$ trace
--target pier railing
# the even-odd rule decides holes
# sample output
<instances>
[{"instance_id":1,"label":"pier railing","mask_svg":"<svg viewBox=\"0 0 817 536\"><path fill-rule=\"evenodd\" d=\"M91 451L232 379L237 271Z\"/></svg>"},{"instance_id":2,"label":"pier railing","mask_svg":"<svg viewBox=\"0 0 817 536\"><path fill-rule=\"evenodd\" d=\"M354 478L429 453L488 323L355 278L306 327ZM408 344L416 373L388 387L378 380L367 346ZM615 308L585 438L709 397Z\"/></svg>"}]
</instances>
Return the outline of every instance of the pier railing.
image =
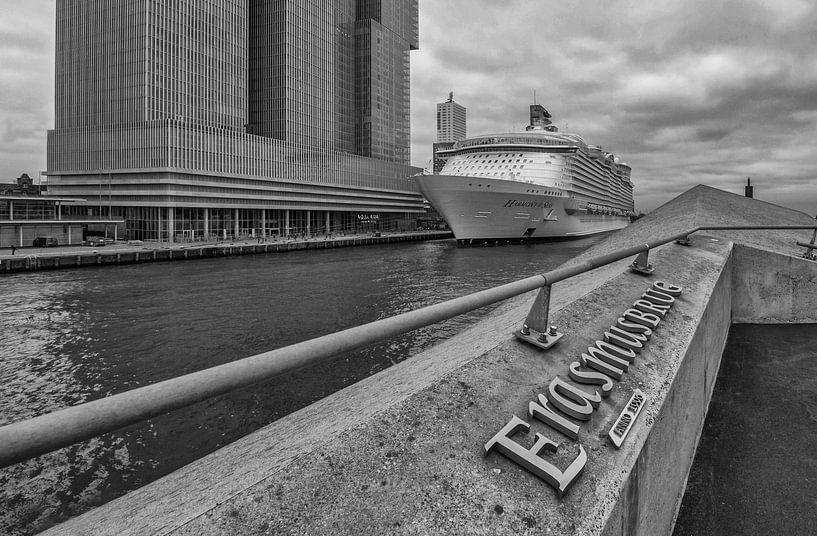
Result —
<instances>
[{"instance_id":1,"label":"pier railing","mask_svg":"<svg viewBox=\"0 0 817 536\"><path fill-rule=\"evenodd\" d=\"M817 225L799 226L784 225L756 226L699 226L654 242L622 249L568 266L458 298L246 358L67 408L0 427L0 468L20 462L222 394L266 380L283 373L340 353L360 348L375 342L418 329L537 289L541 290L520 332L526 340L542 347L548 346L556 331L548 325L550 285L637 254L632 269L649 273L651 266L646 262L649 250L674 241L688 244L690 235L699 231L722 230L787 230L808 229L817 231ZM532 334L530 330L539 332L539 336Z\"/></svg>"}]
</instances>

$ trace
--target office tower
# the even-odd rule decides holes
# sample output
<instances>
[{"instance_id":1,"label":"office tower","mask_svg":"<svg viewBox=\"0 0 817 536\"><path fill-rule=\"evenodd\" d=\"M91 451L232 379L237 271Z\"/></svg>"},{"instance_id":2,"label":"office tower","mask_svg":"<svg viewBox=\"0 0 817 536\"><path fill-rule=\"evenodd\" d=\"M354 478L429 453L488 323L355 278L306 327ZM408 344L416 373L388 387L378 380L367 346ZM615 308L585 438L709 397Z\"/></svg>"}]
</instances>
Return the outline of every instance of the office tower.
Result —
<instances>
[{"instance_id":1,"label":"office tower","mask_svg":"<svg viewBox=\"0 0 817 536\"><path fill-rule=\"evenodd\" d=\"M219 2L192 2L180 0L57 0L55 129L48 136L49 190L56 195L85 197L86 203L75 210L87 215L124 217L129 238L170 240L355 230L358 221L379 221L382 227L410 227L413 215L423 213L422 199L410 177L419 170L409 165L409 51L418 47L418 0L223 0Z\"/></svg>"},{"instance_id":2,"label":"office tower","mask_svg":"<svg viewBox=\"0 0 817 536\"><path fill-rule=\"evenodd\" d=\"M455 142L462 140L466 137L466 108L461 105L456 103L453 99L453 92L450 92L447 101L442 103L437 103L437 141L433 146L433 155L434 153L433 168L435 173L439 173L444 165L447 159L438 155L438 151L452 148Z\"/></svg>"}]
</instances>

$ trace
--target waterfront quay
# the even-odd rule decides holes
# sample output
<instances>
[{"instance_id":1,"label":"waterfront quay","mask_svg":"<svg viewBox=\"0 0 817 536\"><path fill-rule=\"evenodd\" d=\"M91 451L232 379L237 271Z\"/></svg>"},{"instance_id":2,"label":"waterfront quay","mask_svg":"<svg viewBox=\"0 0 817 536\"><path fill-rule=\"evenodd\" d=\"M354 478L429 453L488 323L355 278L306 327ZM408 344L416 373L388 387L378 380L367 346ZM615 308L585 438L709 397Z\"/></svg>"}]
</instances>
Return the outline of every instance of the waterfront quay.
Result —
<instances>
[{"instance_id":1,"label":"waterfront quay","mask_svg":"<svg viewBox=\"0 0 817 536\"><path fill-rule=\"evenodd\" d=\"M802 213L699 185L547 274L575 273L553 284L547 323L563 337L547 352L514 337L545 301L537 290L517 295L466 330L398 364L336 392L146 486L44 532L48 535L125 534L221 535L232 534L463 534L664 535L672 532L733 324L817 324L817 263L804 258L801 243L811 238L814 219ZM770 444L789 441L786 432L758 434L749 427L734 456L762 441ZM641 273L629 269L632 258L598 262L620 250L649 249ZM797 403L782 386L774 391L800 421L809 422L812 406ZM802 479L814 478L807 451L800 460L766 458L758 463L800 465ZM614 345L612 325L648 340L622 334ZM764 471L765 485L778 486L774 471ZM803 534L817 521L811 513L803 517ZM609 434L626 430L619 448ZM638 414L628 413L639 392ZM624 414L633 415L626 427L619 426ZM787 482L789 490L801 489L800 482ZM739 231L713 227L746 226Z\"/></svg>"},{"instance_id":2,"label":"waterfront quay","mask_svg":"<svg viewBox=\"0 0 817 536\"><path fill-rule=\"evenodd\" d=\"M451 231L417 231L411 232L377 233L346 235L326 235L318 237L282 239L254 239L208 242L188 242L180 243L137 241L122 241L103 246L67 246L52 248L19 248L12 254L11 248L0 250L0 273L16 272L138 263L185 260L242 255L325 249L453 238Z\"/></svg>"}]
</instances>

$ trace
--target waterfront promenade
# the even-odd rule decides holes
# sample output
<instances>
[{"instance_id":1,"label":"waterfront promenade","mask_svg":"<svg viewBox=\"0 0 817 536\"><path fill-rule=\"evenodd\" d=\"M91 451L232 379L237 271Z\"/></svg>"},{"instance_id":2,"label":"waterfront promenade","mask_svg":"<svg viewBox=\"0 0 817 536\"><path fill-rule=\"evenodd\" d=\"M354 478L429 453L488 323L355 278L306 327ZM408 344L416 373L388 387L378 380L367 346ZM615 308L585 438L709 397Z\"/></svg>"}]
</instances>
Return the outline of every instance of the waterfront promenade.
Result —
<instances>
[{"instance_id":1,"label":"waterfront promenade","mask_svg":"<svg viewBox=\"0 0 817 536\"><path fill-rule=\"evenodd\" d=\"M196 259L240 255L323 249L453 238L451 231L415 231L409 232L369 233L361 234L339 234L310 237L268 239L254 238L231 240L188 242L119 241L103 246L62 246L46 248L17 248L13 254L10 248L0 249L0 274L4 273L93 266Z\"/></svg>"},{"instance_id":2,"label":"waterfront promenade","mask_svg":"<svg viewBox=\"0 0 817 536\"><path fill-rule=\"evenodd\" d=\"M630 258L560 282L553 288L551 322L566 336L546 354L513 338L530 309L534 292L508 300L488 318L435 347L288 416L152 484L50 530L46 534L574 534L668 534L672 527L712 393L731 323L817 323L817 263L803 259L797 241L808 241L811 231L777 230L706 231L693 234L689 246L672 243L650 250L649 260L656 272L648 278L626 270ZM533 420L525 413L556 377L565 377L572 364L658 279L684 288L631 366L582 425L576 442ZM802 213L698 186L567 263L571 266L624 247L632 247L703 225L813 225L814 219ZM588 458L580 476L563 497L542 480L499 453L483 454L483 449L515 415L531 423L532 430L559 441L558 451L543 456L563 471L583 450ZM606 436L636 389L646 394L646 404L620 450ZM517 433L513 438L526 450L533 444L532 434Z\"/></svg>"}]
</instances>

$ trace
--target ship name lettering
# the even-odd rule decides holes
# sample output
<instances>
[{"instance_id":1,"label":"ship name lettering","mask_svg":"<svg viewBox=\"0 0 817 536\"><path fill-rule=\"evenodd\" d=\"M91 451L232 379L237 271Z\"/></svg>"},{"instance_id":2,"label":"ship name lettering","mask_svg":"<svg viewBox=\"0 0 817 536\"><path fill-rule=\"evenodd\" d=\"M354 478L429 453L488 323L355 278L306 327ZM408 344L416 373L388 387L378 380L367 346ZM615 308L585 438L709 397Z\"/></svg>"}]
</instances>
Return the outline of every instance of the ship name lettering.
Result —
<instances>
[{"instance_id":1,"label":"ship name lettering","mask_svg":"<svg viewBox=\"0 0 817 536\"><path fill-rule=\"evenodd\" d=\"M549 202L527 201L519 201L514 199L510 199L505 203L504 208L518 207L539 208L552 208L552 204Z\"/></svg>"}]
</instances>

